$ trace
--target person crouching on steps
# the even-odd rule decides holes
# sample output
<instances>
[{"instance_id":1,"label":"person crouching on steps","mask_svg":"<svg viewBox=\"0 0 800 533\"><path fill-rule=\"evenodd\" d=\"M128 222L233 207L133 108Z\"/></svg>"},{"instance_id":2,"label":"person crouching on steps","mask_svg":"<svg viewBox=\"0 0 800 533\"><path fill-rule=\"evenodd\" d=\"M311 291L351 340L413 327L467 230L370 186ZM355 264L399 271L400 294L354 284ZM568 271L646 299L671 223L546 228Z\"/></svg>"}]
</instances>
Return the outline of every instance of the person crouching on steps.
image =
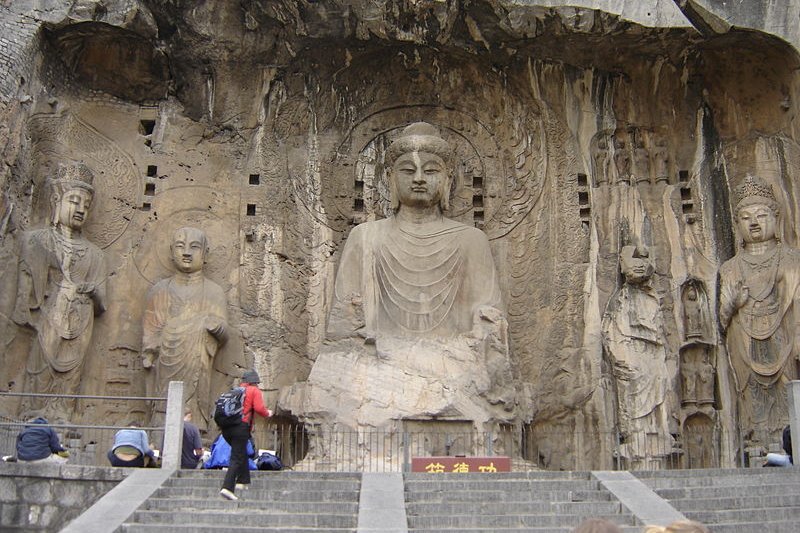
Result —
<instances>
[{"instance_id":1,"label":"person crouching on steps","mask_svg":"<svg viewBox=\"0 0 800 533\"><path fill-rule=\"evenodd\" d=\"M231 453L229 465L220 494L225 498L231 500L237 500L235 489L245 489L250 483L250 473L247 454L247 444L251 437L251 433L254 420L256 414L266 418L271 417L272 413L264 404L262 394L256 385L261 381L258 373L254 370L248 370L243 375L240 386L245 388L244 398L242 404L242 423L227 427L222 430L222 435L231 447Z\"/></svg>"}]
</instances>

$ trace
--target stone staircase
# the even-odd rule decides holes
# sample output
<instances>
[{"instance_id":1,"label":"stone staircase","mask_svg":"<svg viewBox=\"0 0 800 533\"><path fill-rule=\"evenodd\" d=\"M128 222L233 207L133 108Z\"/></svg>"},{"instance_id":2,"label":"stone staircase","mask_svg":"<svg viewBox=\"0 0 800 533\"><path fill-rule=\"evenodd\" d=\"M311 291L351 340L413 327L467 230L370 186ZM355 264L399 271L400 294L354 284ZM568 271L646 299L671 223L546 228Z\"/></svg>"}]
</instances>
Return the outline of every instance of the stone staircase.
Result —
<instances>
[{"instance_id":1,"label":"stone staircase","mask_svg":"<svg viewBox=\"0 0 800 533\"><path fill-rule=\"evenodd\" d=\"M713 533L794 533L800 530L800 467L785 468L764 468L637 472L636 476L688 518L707 524Z\"/></svg>"},{"instance_id":2,"label":"stone staircase","mask_svg":"<svg viewBox=\"0 0 800 533\"><path fill-rule=\"evenodd\" d=\"M117 531L121 533L170 532L216 533L223 530L239 533L259 532L264 533L343 532L356 532L357 524L361 475L357 473L331 473L277 472L253 471L250 489L237 491L238 501L226 501L219 494L224 474L218 470L183 471L175 472Z\"/></svg>"},{"instance_id":3,"label":"stone staircase","mask_svg":"<svg viewBox=\"0 0 800 533\"><path fill-rule=\"evenodd\" d=\"M499 474L406 474L405 479L405 494L409 532L449 532L494 533L506 531L548 533L567 533L584 519L595 517L607 518L621 525L625 531L636 532L641 530L630 513L587 472L514 472Z\"/></svg>"}]
</instances>

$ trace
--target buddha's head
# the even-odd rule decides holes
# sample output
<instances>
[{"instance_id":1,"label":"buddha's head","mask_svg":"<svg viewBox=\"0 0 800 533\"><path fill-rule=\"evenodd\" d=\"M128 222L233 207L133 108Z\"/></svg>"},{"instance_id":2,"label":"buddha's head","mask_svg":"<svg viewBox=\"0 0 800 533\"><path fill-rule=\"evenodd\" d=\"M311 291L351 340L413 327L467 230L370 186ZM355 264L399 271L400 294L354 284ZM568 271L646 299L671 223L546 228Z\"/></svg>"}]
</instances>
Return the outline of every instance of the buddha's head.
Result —
<instances>
[{"instance_id":1,"label":"buddha's head","mask_svg":"<svg viewBox=\"0 0 800 533\"><path fill-rule=\"evenodd\" d=\"M630 245L628 246L623 246L620 256L620 268L626 282L632 284L642 284L651 278L654 272L654 264L647 247Z\"/></svg>"},{"instance_id":2,"label":"buddha's head","mask_svg":"<svg viewBox=\"0 0 800 533\"><path fill-rule=\"evenodd\" d=\"M770 184L757 176L747 175L743 182L735 191L737 202L735 209L735 221L740 234L745 244L757 243L775 240L779 213L778 205Z\"/></svg>"},{"instance_id":3,"label":"buddha's head","mask_svg":"<svg viewBox=\"0 0 800 533\"><path fill-rule=\"evenodd\" d=\"M81 163L60 164L55 175L48 180L50 195L51 223L57 227L62 226L79 232L82 228L88 216L94 194L93 183L93 174L87 166Z\"/></svg>"},{"instance_id":4,"label":"buddha's head","mask_svg":"<svg viewBox=\"0 0 800 533\"><path fill-rule=\"evenodd\" d=\"M393 209L397 210L402 205L425 207L437 204L445 211L449 206L450 171L453 154L449 143L441 137L438 130L430 124L423 122L418 122L405 127L400 136L393 141L387 151L386 158Z\"/></svg>"},{"instance_id":5,"label":"buddha's head","mask_svg":"<svg viewBox=\"0 0 800 533\"><path fill-rule=\"evenodd\" d=\"M205 233L200 229L189 227L183 227L178 229L174 232L171 247L172 258L178 270L185 273L193 273L202 270L208 250L208 243Z\"/></svg>"}]
</instances>

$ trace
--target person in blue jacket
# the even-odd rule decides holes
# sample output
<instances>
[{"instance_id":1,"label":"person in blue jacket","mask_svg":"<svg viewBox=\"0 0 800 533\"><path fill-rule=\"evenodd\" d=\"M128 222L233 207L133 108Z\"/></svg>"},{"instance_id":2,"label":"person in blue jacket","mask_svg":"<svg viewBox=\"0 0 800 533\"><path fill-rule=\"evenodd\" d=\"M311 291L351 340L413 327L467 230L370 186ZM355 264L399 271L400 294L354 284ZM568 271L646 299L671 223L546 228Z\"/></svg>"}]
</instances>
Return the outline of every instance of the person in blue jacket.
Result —
<instances>
[{"instance_id":1,"label":"person in blue jacket","mask_svg":"<svg viewBox=\"0 0 800 533\"><path fill-rule=\"evenodd\" d=\"M62 446L56 433L44 417L39 416L31 420L17 436L16 445L17 461L22 462L66 462L70 453Z\"/></svg>"},{"instance_id":2,"label":"person in blue jacket","mask_svg":"<svg viewBox=\"0 0 800 533\"><path fill-rule=\"evenodd\" d=\"M211 446L210 451L210 456L203 464L203 469L219 469L229 467L231 452L231 446L220 433ZM255 457L255 451L251 440L247 441L247 453L249 470L257 470L258 468L253 458Z\"/></svg>"},{"instance_id":3,"label":"person in blue jacket","mask_svg":"<svg viewBox=\"0 0 800 533\"><path fill-rule=\"evenodd\" d=\"M144 430L140 429L138 423L130 423L129 428L123 429L117 432L115 436L115 441L107 456L112 466L127 467L144 467L156 464L156 457L154 451L149 444L147 434Z\"/></svg>"}]
</instances>

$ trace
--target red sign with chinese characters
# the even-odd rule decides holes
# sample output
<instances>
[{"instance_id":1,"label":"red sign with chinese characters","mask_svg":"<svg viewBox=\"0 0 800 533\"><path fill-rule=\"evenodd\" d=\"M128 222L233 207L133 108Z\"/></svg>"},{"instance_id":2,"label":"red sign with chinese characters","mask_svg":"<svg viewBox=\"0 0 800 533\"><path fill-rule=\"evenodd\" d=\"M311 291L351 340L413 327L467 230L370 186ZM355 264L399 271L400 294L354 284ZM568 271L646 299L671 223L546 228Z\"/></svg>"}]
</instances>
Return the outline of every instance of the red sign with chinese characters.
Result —
<instances>
[{"instance_id":1,"label":"red sign with chinese characters","mask_svg":"<svg viewBox=\"0 0 800 533\"><path fill-rule=\"evenodd\" d=\"M511 472L511 464L510 457L504 456L492 456L488 457L470 456L434 456L432 457L412 457L412 472L435 473L478 473Z\"/></svg>"}]
</instances>

